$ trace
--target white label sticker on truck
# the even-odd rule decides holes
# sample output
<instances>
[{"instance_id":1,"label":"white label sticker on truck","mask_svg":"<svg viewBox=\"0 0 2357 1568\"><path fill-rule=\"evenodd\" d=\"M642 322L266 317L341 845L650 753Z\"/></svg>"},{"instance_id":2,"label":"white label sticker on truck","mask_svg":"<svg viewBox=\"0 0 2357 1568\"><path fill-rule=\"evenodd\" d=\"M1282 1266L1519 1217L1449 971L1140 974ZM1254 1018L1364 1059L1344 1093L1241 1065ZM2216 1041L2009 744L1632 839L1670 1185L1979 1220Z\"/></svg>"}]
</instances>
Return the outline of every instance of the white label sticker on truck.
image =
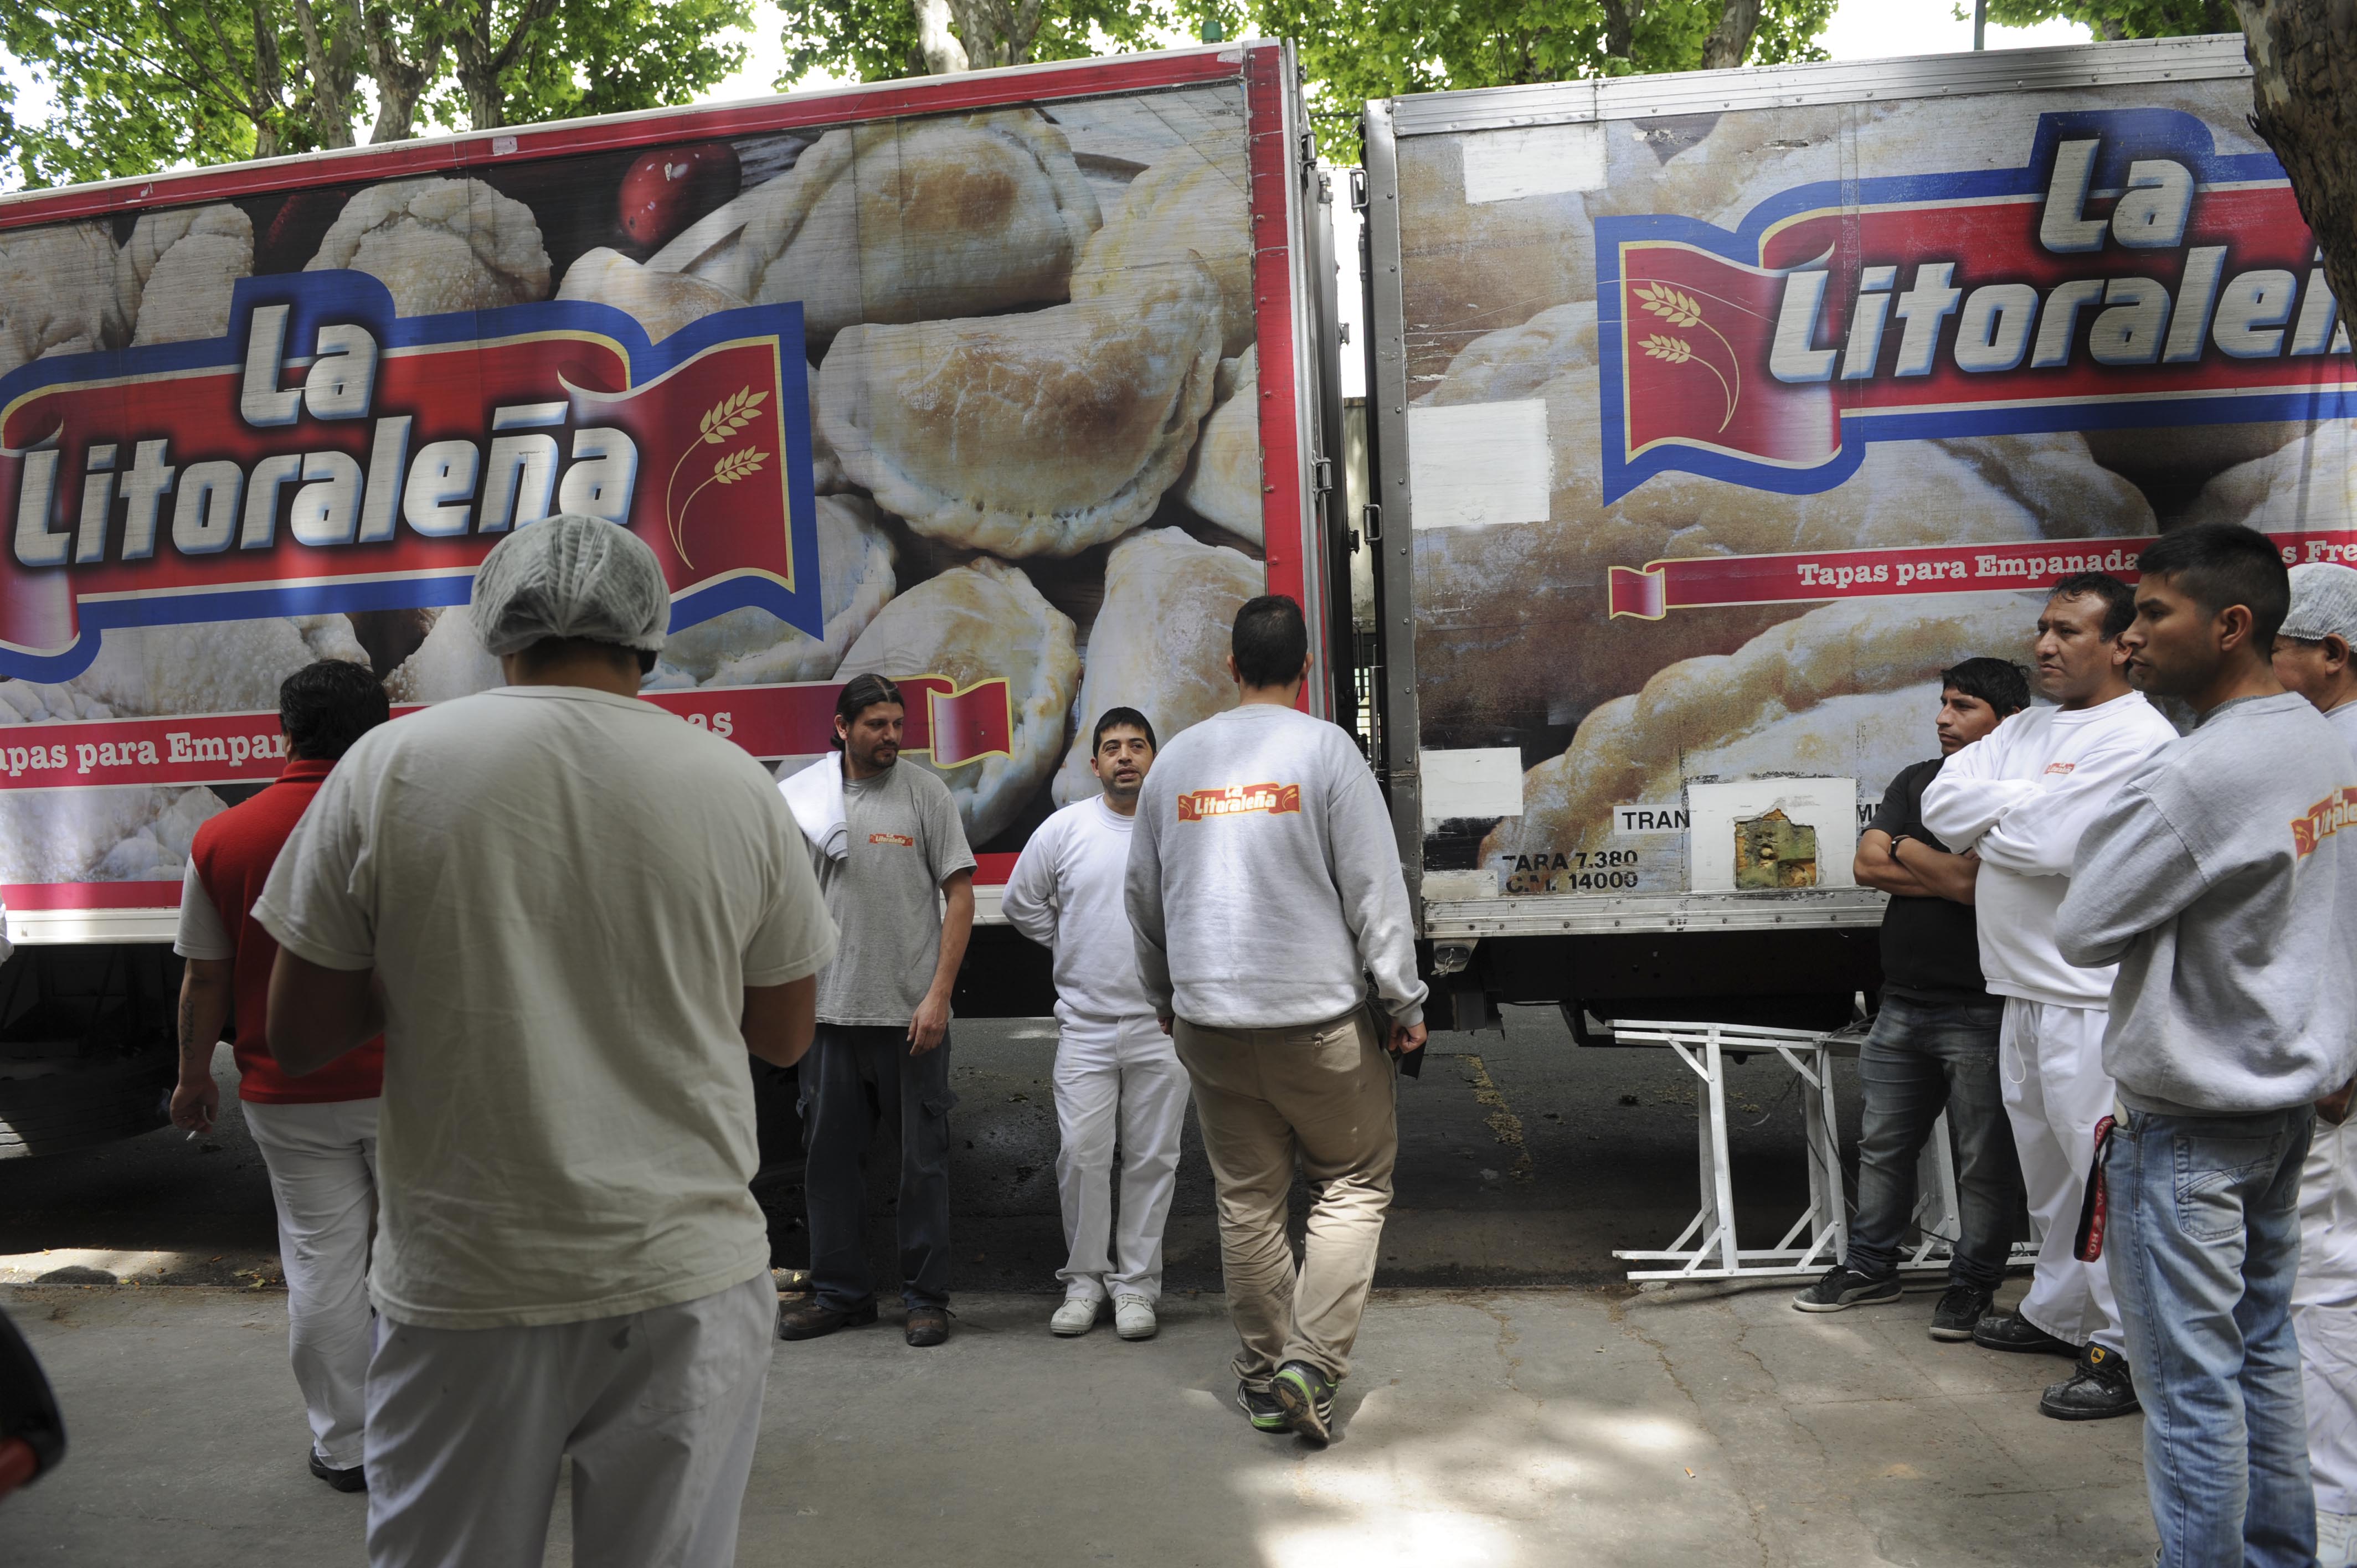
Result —
<instances>
[{"instance_id":1,"label":"white label sticker on truck","mask_svg":"<svg viewBox=\"0 0 2357 1568\"><path fill-rule=\"evenodd\" d=\"M1502 403L1411 407L1408 412L1410 479L1415 528L1474 528L1544 521L1549 514L1551 460L1544 402L1534 399Z\"/></svg>"},{"instance_id":2,"label":"white label sticker on truck","mask_svg":"<svg viewBox=\"0 0 2357 1568\"><path fill-rule=\"evenodd\" d=\"M1513 817L1523 812L1523 769L1518 747L1434 749L1424 751L1421 761L1423 817L1427 823L1451 819Z\"/></svg>"},{"instance_id":3,"label":"white label sticker on truck","mask_svg":"<svg viewBox=\"0 0 2357 1568\"><path fill-rule=\"evenodd\" d=\"M1586 123L1501 130L1467 135L1462 145L1462 176L1467 203L1475 204L1600 188L1606 182L1606 146L1602 124Z\"/></svg>"}]
</instances>

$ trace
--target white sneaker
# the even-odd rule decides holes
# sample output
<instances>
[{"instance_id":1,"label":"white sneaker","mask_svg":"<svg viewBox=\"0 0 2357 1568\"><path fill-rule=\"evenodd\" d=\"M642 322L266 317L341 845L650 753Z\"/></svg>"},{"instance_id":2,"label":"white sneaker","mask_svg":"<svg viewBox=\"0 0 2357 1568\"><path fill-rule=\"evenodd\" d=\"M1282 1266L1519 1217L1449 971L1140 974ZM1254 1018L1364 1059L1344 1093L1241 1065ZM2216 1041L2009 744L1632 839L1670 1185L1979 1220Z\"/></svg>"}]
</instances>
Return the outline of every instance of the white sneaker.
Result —
<instances>
[{"instance_id":1,"label":"white sneaker","mask_svg":"<svg viewBox=\"0 0 2357 1568\"><path fill-rule=\"evenodd\" d=\"M1068 1298L1052 1316L1050 1322L1051 1332L1060 1337L1078 1337L1087 1334L1098 1320L1103 1304L1099 1298Z\"/></svg>"},{"instance_id":2,"label":"white sneaker","mask_svg":"<svg viewBox=\"0 0 2357 1568\"><path fill-rule=\"evenodd\" d=\"M1114 1318L1117 1333L1124 1340L1142 1340L1154 1337L1158 1328L1154 1305L1142 1295L1124 1294L1114 1297Z\"/></svg>"},{"instance_id":3,"label":"white sneaker","mask_svg":"<svg viewBox=\"0 0 2357 1568\"><path fill-rule=\"evenodd\" d=\"M2357 1568L2357 1514L2334 1514L2319 1509L2317 1515L2318 1552L2320 1568Z\"/></svg>"}]
</instances>

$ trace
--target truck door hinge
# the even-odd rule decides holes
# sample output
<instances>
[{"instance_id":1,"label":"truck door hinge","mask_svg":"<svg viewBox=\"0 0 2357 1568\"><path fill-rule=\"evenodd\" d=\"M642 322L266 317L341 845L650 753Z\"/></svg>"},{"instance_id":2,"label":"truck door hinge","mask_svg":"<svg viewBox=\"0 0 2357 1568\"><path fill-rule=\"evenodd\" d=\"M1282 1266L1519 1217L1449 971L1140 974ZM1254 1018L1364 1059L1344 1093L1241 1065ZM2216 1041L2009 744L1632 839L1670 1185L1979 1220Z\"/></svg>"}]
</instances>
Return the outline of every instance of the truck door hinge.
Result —
<instances>
[{"instance_id":1,"label":"truck door hinge","mask_svg":"<svg viewBox=\"0 0 2357 1568\"><path fill-rule=\"evenodd\" d=\"M1353 209L1363 212L1368 209L1369 198L1366 170L1362 167L1353 167L1348 170L1349 181L1349 199Z\"/></svg>"},{"instance_id":2,"label":"truck door hinge","mask_svg":"<svg viewBox=\"0 0 2357 1568\"><path fill-rule=\"evenodd\" d=\"M1313 486L1316 492L1322 495L1334 489L1332 458L1324 456L1313 458Z\"/></svg>"},{"instance_id":3,"label":"truck door hinge","mask_svg":"<svg viewBox=\"0 0 2357 1568\"><path fill-rule=\"evenodd\" d=\"M1298 140L1300 158L1305 168L1315 170L1317 164L1317 145L1314 129L1304 128L1299 134Z\"/></svg>"}]
</instances>

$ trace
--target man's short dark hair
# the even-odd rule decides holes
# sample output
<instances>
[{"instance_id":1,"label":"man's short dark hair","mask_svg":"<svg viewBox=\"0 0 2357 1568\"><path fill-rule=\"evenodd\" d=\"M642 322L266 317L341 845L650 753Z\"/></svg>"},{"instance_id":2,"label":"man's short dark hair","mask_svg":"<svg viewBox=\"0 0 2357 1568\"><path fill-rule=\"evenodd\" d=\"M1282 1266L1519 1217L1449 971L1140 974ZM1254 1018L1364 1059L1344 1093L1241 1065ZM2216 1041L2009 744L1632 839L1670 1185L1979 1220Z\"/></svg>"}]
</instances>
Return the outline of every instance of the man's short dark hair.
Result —
<instances>
[{"instance_id":1,"label":"man's short dark hair","mask_svg":"<svg viewBox=\"0 0 2357 1568\"><path fill-rule=\"evenodd\" d=\"M2276 546L2262 533L2234 523L2206 523L2167 534L2141 553L2137 567L2147 576L2165 575L2176 578L2176 585L2213 618L2230 606L2245 606L2252 617L2251 645L2261 659L2266 658L2276 634L2289 610L2289 575Z\"/></svg>"},{"instance_id":2,"label":"man's short dark hair","mask_svg":"<svg viewBox=\"0 0 2357 1568\"><path fill-rule=\"evenodd\" d=\"M2115 639L2126 630L2135 619L2135 593L2130 586L2115 577L2098 572L2087 572L2063 577L2050 591L2050 600L2093 596L2103 601L2104 611L2101 627L2102 636L2107 639Z\"/></svg>"},{"instance_id":3,"label":"man's short dark hair","mask_svg":"<svg viewBox=\"0 0 2357 1568\"><path fill-rule=\"evenodd\" d=\"M382 683L367 666L331 659L302 667L282 682L279 693L279 718L292 754L307 759L333 761L341 758L361 736L389 720L389 700Z\"/></svg>"},{"instance_id":4,"label":"man's short dark hair","mask_svg":"<svg viewBox=\"0 0 2357 1568\"><path fill-rule=\"evenodd\" d=\"M1232 636L1232 649L1239 675L1245 686L1262 688L1286 686L1302 674L1308 654L1308 630L1300 606L1288 596L1265 595L1247 600L1237 612Z\"/></svg>"},{"instance_id":5,"label":"man's short dark hair","mask_svg":"<svg viewBox=\"0 0 2357 1568\"><path fill-rule=\"evenodd\" d=\"M1094 726L1092 741L1092 756L1100 747L1106 732L1117 727L1132 727L1141 732L1151 749L1158 750L1158 744L1152 725L1142 713L1131 707L1115 706L1105 711Z\"/></svg>"},{"instance_id":6,"label":"man's short dark hair","mask_svg":"<svg viewBox=\"0 0 2357 1568\"><path fill-rule=\"evenodd\" d=\"M2020 666L2003 659L1985 656L1969 659L1939 672L1941 685L1987 703L2002 718L2025 709L2030 701L2028 679Z\"/></svg>"},{"instance_id":7,"label":"man's short dark hair","mask_svg":"<svg viewBox=\"0 0 2357 1568\"><path fill-rule=\"evenodd\" d=\"M871 673L856 676L840 691L835 707L835 715L847 728L856 723L866 708L882 703L904 704L900 688L891 680ZM842 736L831 736L831 747L840 750L844 744Z\"/></svg>"}]
</instances>

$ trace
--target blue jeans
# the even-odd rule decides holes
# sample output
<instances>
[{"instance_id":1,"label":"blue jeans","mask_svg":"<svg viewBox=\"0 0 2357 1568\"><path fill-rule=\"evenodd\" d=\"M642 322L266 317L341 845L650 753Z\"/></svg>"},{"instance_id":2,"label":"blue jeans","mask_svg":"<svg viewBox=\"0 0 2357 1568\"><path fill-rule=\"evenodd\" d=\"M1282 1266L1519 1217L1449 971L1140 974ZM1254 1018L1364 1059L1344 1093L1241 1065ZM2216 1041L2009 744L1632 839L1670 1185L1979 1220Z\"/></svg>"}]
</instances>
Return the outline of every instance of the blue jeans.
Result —
<instances>
[{"instance_id":1,"label":"blue jeans","mask_svg":"<svg viewBox=\"0 0 2357 1568\"><path fill-rule=\"evenodd\" d=\"M2001 1280L2024 1199L2010 1125L2002 1098L1998 1067L2002 999L1933 1005L1887 993L1858 1059L1863 1098L1857 1211L1850 1226L1846 1267L1877 1279L1893 1273L1916 1207L1918 1162L1940 1113L1947 1112L1955 1157L1959 1215L1949 1273L1952 1283L1993 1292Z\"/></svg>"},{"instance_id":2,"label":"blue jeans","mask_svg":"<svg viewBox=\"0 0 2357 1568\"><path fill-rule=\"evenodd\" d=\"M897 1226L903 1302L906 1306L946 1306L951 1272L950 1136L947 1114L957 1100L948 1084L949 1039L931 1052L911 1057L905 1026L853 1026L821 1023L799 1069L805 1148L805 1185L814 1297L820 1305L837 1311L856 1308L874 1299L875 1283L865 1246L866 1191L862 1167L879 1122L895 1126L900 1148Z\"/></svg>"},{"instance_id":3,"label":"blue jeans","mask_svg":"<svg viewBox=\"0 0 2357 1568\"><path fill-rule=\"evenodd\" d=\"M2316 1539L2298 1347L2288 1306L2299 1259L2298 1189L2314 1114L2305 1107L2252 1116L2187 1117L2132 1112L2114 1133L2105 1160L2110 1205L2104 1251L2143 1410L2147 1486L2167 1568L2309 1568Z\"/></svg>"}]
</instances>

